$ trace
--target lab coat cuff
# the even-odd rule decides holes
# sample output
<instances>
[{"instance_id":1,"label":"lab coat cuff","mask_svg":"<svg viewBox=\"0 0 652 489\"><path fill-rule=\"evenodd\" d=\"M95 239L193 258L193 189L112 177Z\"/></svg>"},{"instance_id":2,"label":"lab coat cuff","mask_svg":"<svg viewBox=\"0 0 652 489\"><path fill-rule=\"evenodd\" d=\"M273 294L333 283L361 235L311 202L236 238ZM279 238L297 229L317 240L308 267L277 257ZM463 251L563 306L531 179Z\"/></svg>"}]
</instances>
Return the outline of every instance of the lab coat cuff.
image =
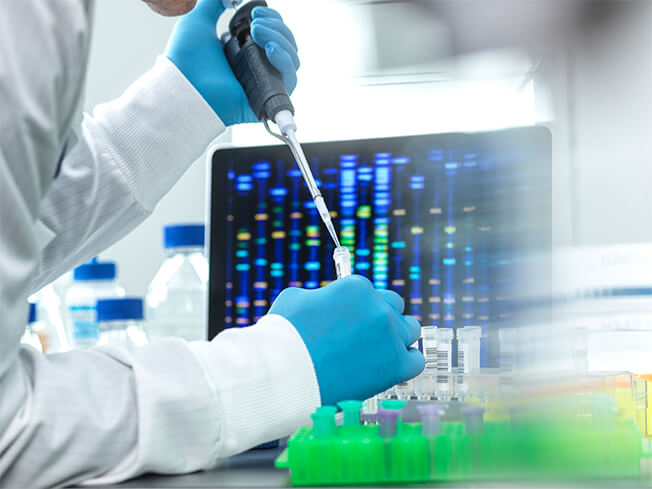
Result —
<instances>
[{"instance_id":1,"label":"lab coat cuff","mask_svg":"<svg viewBox=\"0 0 652 489\"><path fill-rule=\"evenodd\" d=\"M98 143L98 150L114 160L126 179L135 198L145 210L152 211L156 204L171 188L193 162L199 158L210 142L225 130L225 125L190 83L169 59L160 55L153 68L130 86L121 97L111 102L97 106L94 113L94 123L86 123Z\"/></svg>"},{"instance_id":2,"label":"lab coat cuff","mask_svg":"<svg viewBox=\"0 0 652 489\"><path fill-rule=\"evenodd\" d=\"M221 429L217 458L227 457L266 442L289 435L299 427L310 423L310 415L321 403L317 379L312 361L307 348L297 331L285 318L277 315L266 315L252 327L227 329L209 343L201 342L191 343L211 382L217 399Z\"/></svg>"}]
</instances>

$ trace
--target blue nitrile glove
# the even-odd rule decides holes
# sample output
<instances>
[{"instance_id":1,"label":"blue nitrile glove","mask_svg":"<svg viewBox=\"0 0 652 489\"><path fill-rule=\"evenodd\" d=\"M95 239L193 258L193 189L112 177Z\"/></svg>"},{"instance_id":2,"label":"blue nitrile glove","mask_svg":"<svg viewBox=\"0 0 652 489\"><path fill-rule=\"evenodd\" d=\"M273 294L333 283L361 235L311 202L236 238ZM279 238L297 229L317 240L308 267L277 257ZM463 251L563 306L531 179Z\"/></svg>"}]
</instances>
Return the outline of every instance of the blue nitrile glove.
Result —
<instances>
[{"instance_id":1,"label":"blue nitrile glove","mask_svg":"<svg viewBox=\"0 0 652 489\"><path fill-rule=\"evenodd\" d=\"M342 400L363 400L385 390L399 382L415 377L424 369L425 359L419 350L408 347L420 337L420 324L414 317L402 316L404 302L396 292L375 289L368 279L354 275L333 282L322 288L314 290L291 288L284 290L273 303L269 313L282 316L291 322L299 333L307 347L315 368L323 405L332 405Z\"/></svg>"},{"instance_id":2,"label":"blue nitrile glove","mask_svg":"<svg viewBox=\"0 0 652 489\"><path fill-rule=\"evenodd\" d=\"M199 0L196 6L191 12L180 18L174 29L165 53L196 89L226 125L230 125L247 122L253 122L257 120L249 105L244 91L233 73L223 52L223 47L215 32L218 19L225 9L221 0ZM252 12L251 34L254 41L265 50L270 63L280 71L289 94L293 91L297 82L296 71L299 67L299 61L295 39L276 10L264 7L255 7Z\"/></svg>"}]
</instances>

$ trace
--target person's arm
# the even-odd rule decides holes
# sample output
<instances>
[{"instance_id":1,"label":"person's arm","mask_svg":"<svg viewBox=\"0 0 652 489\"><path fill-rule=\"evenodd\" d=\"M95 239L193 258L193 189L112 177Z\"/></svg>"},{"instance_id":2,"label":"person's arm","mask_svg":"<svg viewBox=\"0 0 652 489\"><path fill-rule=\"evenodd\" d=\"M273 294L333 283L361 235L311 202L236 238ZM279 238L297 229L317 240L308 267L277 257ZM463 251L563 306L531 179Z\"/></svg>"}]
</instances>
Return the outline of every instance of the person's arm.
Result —
<instances>
[{"instance_id":1,"label":"person's arm","mask_svg":"<svg viewBox=\"0 0 652 489\"><path fill-rule=\"evenodd\" d=\"M209 142L223 131L225 125L256 121L242 88L231 71L215 32L216 22L224 10L221 0L200 0L194 10L178 20L164 57L160 57L153 69L130 87L120 99L97 107L93 116L86 116L83 121L81 139L74 145L68 140L68 153L60 166L58 175L41 207L39 226L41 232L49 241L31 287L32 292L116 242L134 228L151 213L155 205L205 149ZM299 61L295 39L279 14L271 9L259 7L253 10L252 37L259 46L264 47L269 60L281 73L289 93L294 89Z\"/></svg>"},{"instance_id":2,"label":"person's arm","mask_svg":"<svg viewBox=\"0 0 652 489\"><path fill-rule=\"evenodd\" d=\"M182 473L213 467L217 460L289 433L309 420L308 415L320 402L317 380L307 349L293 326L281 317L269 316L252 328L227 332L212 342L187 343L177 339L162 340L140 349L106 348L44 356L31 349L18 346L19 333L24 329L27 282L23 282L19 299L5 303L8 309L19 310L10 323L5 316L0 324L2 359L9 358L0 374L0 486L45 486L77 483L100 484L118 482L145 472ZM219 120L192 86L167 59L161 58L155 68L134 84L121 99L98 108L95 118L86 117L82 137L69 153L39 212L53 237L46 248L41 281L57 274L69 261L94 252L141 220L220 127ZM12 262L2 255L7 274L0 275L2 292L15 292L19 286L11 281ZM3 209L1 243L21 243L5 226L10 216ZM14 224L31 228L36 241L40 225L28 220ZM3 167L18 173L21 161L18 157ZM21 196L19 187L12 195Z\"/></svg>"},{"instance_id":3,"label":"person's arm","mask_svg":"<svg viewBox=\"0 0 652 489\"><path fill-rule=\"evenodd\" d=\"M168 58L160 57L152 69L140 78L117 100L96 107L93 116L85 115L82 122L80 139L69 151L59 168L58 174L41 205L39 221L50 234L50 240L43 252L38 272L34 277L30 289L34 291L118 241L149 216L158 202L172 187L212 140L225 130L221 120Z\"/></svg>"},{"instance_id":4,"label":"person's arm","mask_svg":"<svg viewBox=\"0 0 652 489\"><path fill-rule=\"evenodd\" d=\"M44 356L30 348L18 346L27 316L27 296L31 287L64 269L69 256L91 255L100 241L110 241L148 213L156 200L201 149L198 136L188 144L176 121L180 119L208 139L219 130L219 120L206 112L207 107L195 90L165 59L120 100L100 108L93 119L86 119L80 141L74 142L69 133L83 83L88 43L90 2L25 0L0 4L0 312L0 487L54 486L84 482L89 484L117 482L144 472L181 473L214 466L216 460L293 431L319 402L319 390L310 357L298 333L286 320L272 316L246 331L233 331L212 342L189 344L180 340L165 340L134 351L110 348ZM67 153L57 178L53 179L62 153ZM153 145L171 150L163 156ZM152 98L154 93L167 95L173 99ZM176 104L179 99L189 107L180 110ZM213 127L193 127L199 120ZM146 80L160 82L147 88Z\"/></svg>"},{"instance_id":5,"label":"person's arm","mask_svg":"<svg viewBox=\"0 0 652 489\"><path fill-rule=\"evenodd\" d=\"M26 300L32 278L41 267L41 282L48 273L57 274L55 260L92 253L97 240L111 240L111 229L103 228L94 209L84 214L85 205L116 212L126 227L144 216L162 191L153 180L142 186L154 173L152 162L134 158L134 166L121 167L121 158L132 162L129 152L138 157L142 149L119 121L128 114L146 143L154 137L138 124L150 116L165 116L165 100L147 98L147 88L138 85L120 101L104 107L70 151L62 167L59 177L77 184L58 190L58 182L49 188L68 132L59 125L69 124L77 101L79 72L85 63L85 50L72 50L66 41L84 39L86 23L76 30L73 19L88 21L86 3L68 0L0 2L0 119L6 132L0 131L0 434L0 486L21 487L114 483L146 472L181 473L212 467L219 459L290 433L309 419L309 414L323 399L333 403L346 396L365 397L417 374L424 361L407 348L418 332L369 284L355 279L340 281L322 292L277 300L277 310L251 328L227 330L211 342L186 342L176 339L160 340L138 350L112 347L43 356L31 348L18 346L27 313ZM106 182L131 191L122 208L110 202L102 187L89 191L85 182ZM173 94L193 106L198 92L212 85L198 79ZM56 207L58 200L77 193L93 197L87 202L73 198L67 206ZM294 62L273 45L267 50L290 67ZM80 222L80 233L58 217L62 213ZM261 33L276 29L279 19L261 22ZM196 65L179 67L186 79L194 79ZM197 53L192 45L169 54L172 61L184 52ZM211 22L198 25L212 42ZM195 41L198 24L189 23L188 36ZM39 63L43 54L66 62ZM211 98L209 105L219 113L219 98ZM23 52L15 47L32 43L37 47ZM179 74L168 64L164 70L171 78ZM39 265L44 246L52 254ZM219 0L200 0L200 6L216 5ZM86 150L90 160L75 154ZM101 130L91 136L91 125ZM96 154L103 147L109 155Z\"/></svg>"}]
</instances>

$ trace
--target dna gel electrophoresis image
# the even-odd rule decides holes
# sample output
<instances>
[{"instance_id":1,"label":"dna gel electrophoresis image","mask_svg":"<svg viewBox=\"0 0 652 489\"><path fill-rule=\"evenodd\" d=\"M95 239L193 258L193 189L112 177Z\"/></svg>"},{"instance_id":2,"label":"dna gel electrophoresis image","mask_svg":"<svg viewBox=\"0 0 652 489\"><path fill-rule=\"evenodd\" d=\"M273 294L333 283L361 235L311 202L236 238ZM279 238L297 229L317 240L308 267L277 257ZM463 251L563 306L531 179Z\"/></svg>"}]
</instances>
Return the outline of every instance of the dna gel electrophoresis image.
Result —
<instances>
[{"instance_id":1,"label":"dna gel electrophoresis image","mask_svg":"<svg viewBox=\"0 0 652 489\"><path fill-rule=\"evenodd\" d=\"M354 273L367 277L377 288L394 290L405 298L407 312L427 324L454 328L469 325L481 326L485 337L491 323L511 321L519 288L528 277L520 276L521 264L550 246L550 160L545 136L515 130L496 133L439 135L389 139L307 144L305 149L344 246L352 252ZM319 288L336 279L332 257L334 247L307 192L300 173L286 147L234 149L216 153L214 164L211 248L211 288L220 286L213 275L222 279L223 319L225 328L249 326L265 314L274 300L285 287ZM487 350L485 341L483 355L486 364Z\"/></svg>"}]
</instances>

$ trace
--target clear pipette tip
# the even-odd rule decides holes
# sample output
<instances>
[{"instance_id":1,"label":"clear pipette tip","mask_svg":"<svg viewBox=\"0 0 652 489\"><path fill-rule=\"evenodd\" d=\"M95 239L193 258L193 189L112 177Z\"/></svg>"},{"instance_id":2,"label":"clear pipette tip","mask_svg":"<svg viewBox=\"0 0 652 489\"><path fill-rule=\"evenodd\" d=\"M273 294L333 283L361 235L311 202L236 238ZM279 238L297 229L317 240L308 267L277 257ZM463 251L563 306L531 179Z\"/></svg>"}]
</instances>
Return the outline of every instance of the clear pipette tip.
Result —
<instances>
[{"instance_id":1,"label":"clear pipette tip","mask_svg":"<svg viewBox=\"0 0 652 489\"><path fill-rule=\"evenodd\" d=\"M319 214L326 228L336 247L333 256L336 265L337 277L340 278L351 275L351 260L350 253L346 247L342 247L339 240L329 212L324 199L320 192L312 174L311 168L295 135L296 125L291 112L285 110L277 113L275 121L282 134L277 134L272 131L269 126L266 119L263 120L266 130L273 136L286 143L289 147L295 159Z\"/></svg>"}]
</instances>

